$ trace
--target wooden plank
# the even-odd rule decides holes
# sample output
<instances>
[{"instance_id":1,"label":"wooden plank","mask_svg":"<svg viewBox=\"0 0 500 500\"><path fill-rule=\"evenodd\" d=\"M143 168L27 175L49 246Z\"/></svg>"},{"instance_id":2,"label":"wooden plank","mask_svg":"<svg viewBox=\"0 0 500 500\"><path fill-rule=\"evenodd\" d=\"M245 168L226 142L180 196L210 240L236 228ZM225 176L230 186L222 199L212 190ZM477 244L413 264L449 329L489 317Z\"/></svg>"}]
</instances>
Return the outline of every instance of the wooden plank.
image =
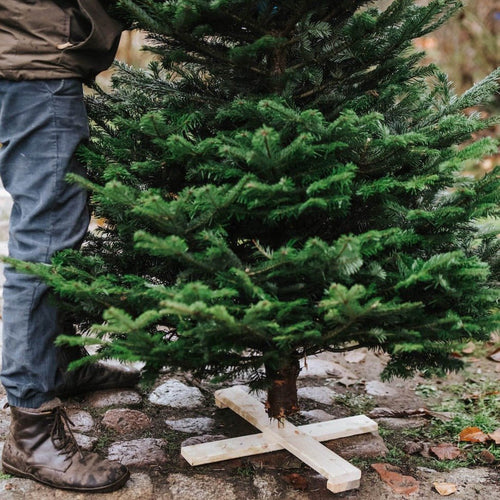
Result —
<instances>
[{"instance_id":1,"label":"wooden plank","mask_svg":"<svg viewBox=\"0 0 500 500\"><path fill-rule=\"evenodd\" d=\"M327 478L327 488L334 492L340 492L359 487L359 482L361 475L361 471L311 437L306 434L289 422L285 421L279 427L276 421L270 421L262 404L238 387L233 387L216 392L216 399L223 403L261 431L268 441L278 443L302 461Z\"/></svg>"},{"instance_id":2,"label":"wooden plank","mask_svg":"<svg viewBox=\"0 0 500 500\"><path fill-rule=\"evenodd\" d=\"M269 442L262 433L256 434L187 446L181 448L181 455L193 466L275 451L284 449L278 442ZM300 426L300 430L318 441L326 441L375 431L379 428L376 422L363 415L350 417Z\"/></svg>"}]
</instances>

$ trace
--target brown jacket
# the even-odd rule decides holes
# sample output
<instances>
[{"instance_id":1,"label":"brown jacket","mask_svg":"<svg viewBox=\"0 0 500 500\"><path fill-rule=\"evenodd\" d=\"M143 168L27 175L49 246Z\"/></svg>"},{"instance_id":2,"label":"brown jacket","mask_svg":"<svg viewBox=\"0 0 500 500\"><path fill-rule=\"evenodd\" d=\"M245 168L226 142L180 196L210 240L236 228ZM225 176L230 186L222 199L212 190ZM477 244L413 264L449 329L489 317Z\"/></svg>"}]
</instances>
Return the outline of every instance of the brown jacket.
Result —
<instances>
[{"instance_id":1,"label":"brown jacket","mask_svg":"<svg viewBox=\"0 0 500 500\"><path fill-rule=\"evenodd\" d=\"M122 28L120 24L106 13L100 0L0 0L0 78L13 80L34 79L47 79L77 77L86 80L93 78L97 73L109 67L114 57Z\"/></svg>"}]
</instances>

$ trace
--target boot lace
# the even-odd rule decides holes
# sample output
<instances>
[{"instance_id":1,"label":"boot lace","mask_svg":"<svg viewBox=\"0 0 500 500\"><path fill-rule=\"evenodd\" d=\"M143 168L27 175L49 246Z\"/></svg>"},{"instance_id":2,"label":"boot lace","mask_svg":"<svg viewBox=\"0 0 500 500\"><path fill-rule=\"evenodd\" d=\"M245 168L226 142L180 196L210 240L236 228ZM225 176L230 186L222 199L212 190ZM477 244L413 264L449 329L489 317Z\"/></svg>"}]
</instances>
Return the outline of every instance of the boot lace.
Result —
<instances>
[{"instance_id":1,"label":"boot lace","mask_svg":"<svg viewBox=\"0 0 500 500\"><path fill-rule=\"evenodd\" d=\"M64 408L60 407L53 408L54 420L50 435L53 443L56 448L60 450L58 454L65 454L69 455L69 458L78 452L81 458L84 458L83 452L78 444L71 428L74 424L68 416Z\"/></svg>"}]
</instances>

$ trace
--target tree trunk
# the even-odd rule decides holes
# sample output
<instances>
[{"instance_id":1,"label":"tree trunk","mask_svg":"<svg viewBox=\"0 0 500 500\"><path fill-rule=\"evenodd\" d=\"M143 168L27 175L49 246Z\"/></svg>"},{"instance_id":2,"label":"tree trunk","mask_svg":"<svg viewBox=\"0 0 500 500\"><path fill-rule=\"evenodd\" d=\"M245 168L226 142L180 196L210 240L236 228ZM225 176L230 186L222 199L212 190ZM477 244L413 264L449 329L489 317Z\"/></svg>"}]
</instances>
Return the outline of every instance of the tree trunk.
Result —
<instances>
[{"instance_id":1,"label":"tree trunk","mask_svg":"<svg viewBox=\"0 0 500 500\"><path fill-rule=\"evenodd\" d=\"M296 359L290 359L288 363L277 370L266 366L266 374L271 384L268 390L268 395L266 403L266 410L270 418L275 418L280 420L290 415L295 413L299 410L297 394L297 378L300 371L299 361Z\"/></svg>"}]
</instances>

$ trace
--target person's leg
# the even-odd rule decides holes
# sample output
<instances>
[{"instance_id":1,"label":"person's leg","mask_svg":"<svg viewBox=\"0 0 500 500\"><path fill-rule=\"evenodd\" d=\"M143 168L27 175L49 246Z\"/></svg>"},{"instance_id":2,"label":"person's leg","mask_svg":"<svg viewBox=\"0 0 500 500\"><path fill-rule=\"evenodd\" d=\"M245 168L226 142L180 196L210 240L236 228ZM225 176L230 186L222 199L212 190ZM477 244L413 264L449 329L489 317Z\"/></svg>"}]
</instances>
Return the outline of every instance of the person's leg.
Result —
<instances>
[{"instance_id":1,"label":"person's leg","mask_svg":"<svg viewBox=\"0 0 500 500\"><path fill-rule=\"evenodd\" d=\"M47 263L57 250L79 246L88 226L87 194L82 187L64 181L68 172L83 173L74 153L79 144L88 138L88 123L82 96L82 84L77 80L0 81L0 172L4 186L13 198L9 238L9 256L23 260ZM3 325L2 374L1 378L11 405L34 409L53 398L59 375L56 358L56 349L53 342L57 334L58 316L56 308L50 303L48 289L37 277L21 273L7 266L5 270Z\"/></svg>"},{"instance_id":2,"label":"person's leg","mask_svg":"<svg viewBox=\"0 0 500 500\"><path fill-rule=\"evenodd\" d=\"M58 80L11 82L0 80L0 173L5 187L12 196L14 202L10 220L9 255L20 260L47 263L56 251L79 246L89 222L86 191L78 185L66 182L65 177L69 172L83 173L74 155L77 146L88 137L88 124L83 101L81 82L74 80ZM128 470L119 463L102 459L95 453L81 453L72 433L65 432L69 421L59 399L54 397L58 383L62 381L54 339L57 335L60 322L57 310L50 302L48 287L37 278L7 267L5 271L2 361L2 379L11 409L11 426L2 451L2 467L4 472L32 479L54 487L85 492L102 492L115 490L125 484L129 476Z\"/></svg>"}]
</instances>

